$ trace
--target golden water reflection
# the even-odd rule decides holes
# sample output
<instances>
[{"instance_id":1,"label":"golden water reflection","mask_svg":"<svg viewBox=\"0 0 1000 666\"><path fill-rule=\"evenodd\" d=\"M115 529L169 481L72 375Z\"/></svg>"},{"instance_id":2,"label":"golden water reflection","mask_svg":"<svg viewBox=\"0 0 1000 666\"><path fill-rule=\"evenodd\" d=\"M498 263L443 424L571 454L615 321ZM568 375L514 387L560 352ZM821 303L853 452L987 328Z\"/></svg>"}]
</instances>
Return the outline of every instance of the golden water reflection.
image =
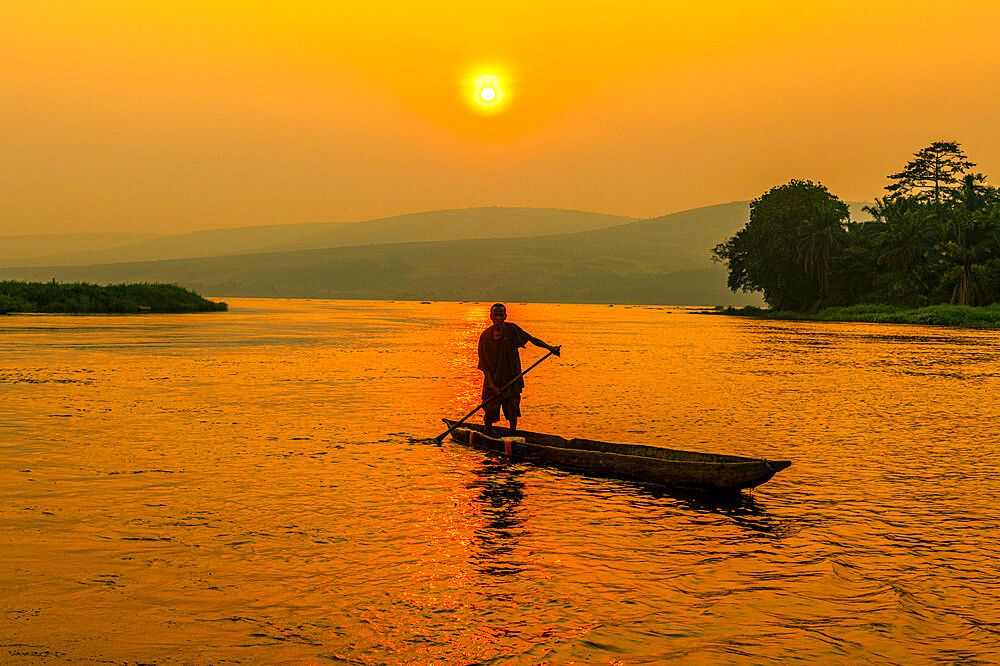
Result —
<instances>
[{"instance_id":1,"label":"golden water reflection","mask_svg":"<svg viewBox=\"0 0 1000 666\"><path fill-rule=\"evenodd\" d=\"M922 327L748 321L699 315L681 308L509 304L510 320L564 350L526 377L523 428L664 446L793 459L794 465L752 494L725 503L672 491L494 459L454 443L428 447L425 440L445 429L439 418L463 415L480 400L475 340L488 323L488 305L234 299L227 314L129 317L0 317L0 512L5 538L0 541L0 661L222 662L478 663L491 660L563 663L737 663L790 660L902 663L991 659L1000 630L1000 583L995 536L1000 525L1000 428L997 424L1000 348L995 333ZM524 365L544 354L529 344Z\"/></svg>"}]
</instances>

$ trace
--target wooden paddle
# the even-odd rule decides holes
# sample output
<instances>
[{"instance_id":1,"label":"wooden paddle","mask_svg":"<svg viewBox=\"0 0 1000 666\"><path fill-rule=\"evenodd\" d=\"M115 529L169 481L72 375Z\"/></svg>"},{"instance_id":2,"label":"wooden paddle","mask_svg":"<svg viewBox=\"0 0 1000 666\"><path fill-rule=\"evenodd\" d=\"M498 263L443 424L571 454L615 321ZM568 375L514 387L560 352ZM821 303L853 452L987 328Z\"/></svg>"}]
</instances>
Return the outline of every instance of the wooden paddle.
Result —
<instances>
[{"instance_id":1,"label":"wooden paddle","mask_svg":"<svg viewBox=\"0 0 1000 666\"><path fill-rule=\"evenodd\" d=\"M542 357L525 370L523 371L499 390L496 396L492 396L478 405L478 406L467 414L446 431L438 436L434 438L439 445L450 433L480 410L487 403L494 399L499 399L505 390L511 386L531 370L555 352L550 350L546 355Z\"/></svg>"}]
</instances>

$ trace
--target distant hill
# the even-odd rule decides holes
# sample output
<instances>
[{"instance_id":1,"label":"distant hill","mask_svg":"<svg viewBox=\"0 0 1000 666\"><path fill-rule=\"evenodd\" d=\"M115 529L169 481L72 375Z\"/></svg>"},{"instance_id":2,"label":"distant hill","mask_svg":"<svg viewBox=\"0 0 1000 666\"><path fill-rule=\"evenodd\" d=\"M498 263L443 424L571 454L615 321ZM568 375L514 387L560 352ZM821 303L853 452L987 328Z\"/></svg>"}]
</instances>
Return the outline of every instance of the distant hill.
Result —
<instances>
[{"instance_id":1,"label":"distant hill","mask_svg":"<svg viewBox=\"0 0 1000 666\"><path fill-rule=\"evenodd\" d=\"M710 207L590 231L532 237L455 240L436 242L400 243L162 261L72 267L3 269L0 275L19 279L112 282L140 281L175 282L210 295L420 300L483 300L695 304L734 304L758 302L754 297L734 296L725 287L725 270L711 262L709 249L746 223L747 204L743 202Z\"/></svg>"},{"instance_id":2,"label":"distant hill","mask_svg":"<svg viewBox=\"0 0 1000 666\"><path fill-rule=\"evenodd\" d=\"M64 263L51 258L73 253L92 252L150 241L161 237L153 234L127 233L71 233L69 234L41 234L0 236L0 264L5 265L36 265L48 265Z\"/></svg>"},{"instance_id":3,"label":"distant hill","mask_svg":"<svg viewBox=\"0 0 1000 666\"><path fill-rule=\"evenodd\" d=\"M591 230L633 222L636 218L557 209L490 207L423 212L353 223L321 223L276 225L207 230L95 247L77 247L67 243L42 253L0 255L0 262L7 266L36 266L101 264L231 255L394 243L465 239L537 236ZM53 244L60 238L53 235Z\"/></svg>"},{"instance_id":4,"label":"distant hill","mask_svg":"<svg viewBox=\"0 0 1000 666\"><path fill-rule=\"evenodd\" d=\"M732 202L594 230L541 236L396 243L160 261L88 266L0 269L0 278L100 282L175 282L209 296L425 300L504 300L516 302L578 302L689 305L734 305L763 303L758 295L734 294L727 289L725 267L711 262L711 249L744 226L749 217L749 202ZM862 204L851 204L852 212Z\"/></svg>"}]
</instances>

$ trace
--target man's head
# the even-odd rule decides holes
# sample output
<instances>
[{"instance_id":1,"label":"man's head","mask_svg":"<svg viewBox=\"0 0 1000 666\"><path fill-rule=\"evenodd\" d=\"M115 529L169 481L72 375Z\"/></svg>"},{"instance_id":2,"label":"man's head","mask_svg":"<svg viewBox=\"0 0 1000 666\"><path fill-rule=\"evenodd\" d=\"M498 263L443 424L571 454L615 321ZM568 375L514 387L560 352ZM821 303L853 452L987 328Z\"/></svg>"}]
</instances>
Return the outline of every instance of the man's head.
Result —
<instances>
[{"instance_id":1,"label":"man's head","mask_svg":"<svg viewBox=\"0 0 1000 666\"><path fill-rule=\"evenodd\" d=\"M501 327L506 319L506 309L504 304L500 303L496 303L491 306L490 313L490 317L494 325L494 326Z\"/></svg>"}]
</instances>

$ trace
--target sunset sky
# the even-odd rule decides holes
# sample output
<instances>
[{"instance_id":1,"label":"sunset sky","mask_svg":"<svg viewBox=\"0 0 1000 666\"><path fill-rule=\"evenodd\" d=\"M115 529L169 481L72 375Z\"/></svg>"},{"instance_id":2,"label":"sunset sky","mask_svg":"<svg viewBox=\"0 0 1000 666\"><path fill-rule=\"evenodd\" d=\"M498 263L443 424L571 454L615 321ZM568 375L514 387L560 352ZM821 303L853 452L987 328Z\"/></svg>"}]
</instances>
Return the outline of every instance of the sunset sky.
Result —
<instances>
[{"instance_id":1,"label":"sunset sky","mask_svg":"<svg viewBox=\"0 0 1000 666\"><path fill-rule=\"evenodd\" d=\"M121 231L164 233L246 225L359 220L425 210L489 205L556 207L647 217L710 204L752 198L794 176L819 180L846 201L879 196L887 174L902 167L913 152L935 140L957 140L994 185L1000 183L1000 1L968 0L962 3L916 0L862 1L525 2L344 2L5 0L0 18L0 234ZM495 77L499 102L487 107L474 99L478 76Z\"/></svg>"}]
</instances>

